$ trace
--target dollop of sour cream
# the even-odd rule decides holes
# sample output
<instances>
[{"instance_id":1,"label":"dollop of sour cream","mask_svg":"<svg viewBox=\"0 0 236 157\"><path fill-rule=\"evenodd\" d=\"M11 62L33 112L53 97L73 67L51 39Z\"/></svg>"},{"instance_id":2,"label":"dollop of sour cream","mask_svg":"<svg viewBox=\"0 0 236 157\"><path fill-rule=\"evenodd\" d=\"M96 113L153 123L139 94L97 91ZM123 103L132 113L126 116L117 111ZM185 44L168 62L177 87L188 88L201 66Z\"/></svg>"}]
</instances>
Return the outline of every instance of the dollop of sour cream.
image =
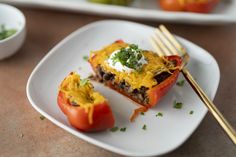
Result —
<instances>
[{"instance_id":1,"label":"dollop of sour cream","mask_svg":"<svg viewBox=\"0 0 236 157\"><path fill-rule=\"evenodd\" d=\"M113 52L112 53L110 56L107 60L108 65L114 69L120 72L123 72L130 73L134 71L136 70L131 68L130 68L122 64L120 64L122 63L118 61L114 63L112 59L116 54L120 52L120 50L117 50ZM140 60L138 60L138 65L139 63L142 67L144 64L147 64L147 60L146 62L144 55L142 53L142 56ZM135 53L135 51L132 52Z\"/></svg>"}]
</instances>

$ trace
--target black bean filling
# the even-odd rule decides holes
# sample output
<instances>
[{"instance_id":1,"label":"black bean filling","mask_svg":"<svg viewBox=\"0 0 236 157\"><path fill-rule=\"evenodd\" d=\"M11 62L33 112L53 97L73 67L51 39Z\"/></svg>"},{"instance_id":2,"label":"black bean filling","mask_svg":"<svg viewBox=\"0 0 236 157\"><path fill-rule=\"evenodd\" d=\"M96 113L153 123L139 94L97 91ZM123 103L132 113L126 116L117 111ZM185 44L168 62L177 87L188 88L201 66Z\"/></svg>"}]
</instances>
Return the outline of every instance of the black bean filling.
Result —
<instances>
[{"instance_id":1,"label":"black bean filling","mask_svg":"<svg viewBox=\"0 0 236 157\"><path fill-rule=\"evenodd\" d=\"M161 73L158 75L157 75L154 77L157 82L160 83L169 77L171 74L167 72L163 72Z\"/></svg>"},{"instance_id":2,"label":"black bean filling","mask_svg":"<svg viewBox=\"0 0 236 157\"><path fill-rule=\"evenodd\" d=\"M115 75L109 72L107 73L99 66L98 66L97 70L97 74L96 72L99 81L103 83L109 82L108 81L112 83L113 87L124 92L131 97L137 100L139 103L144 104L148 104L149 102L149 100L147 96L147 92L148 88L143 86L139 89L132 89L130 85L124 81L120 82L119 84L115 82ZM160 83L169 77L171 74L167 72L163 72L154 77L158 83Z\"/></svg>"}]
</instances>

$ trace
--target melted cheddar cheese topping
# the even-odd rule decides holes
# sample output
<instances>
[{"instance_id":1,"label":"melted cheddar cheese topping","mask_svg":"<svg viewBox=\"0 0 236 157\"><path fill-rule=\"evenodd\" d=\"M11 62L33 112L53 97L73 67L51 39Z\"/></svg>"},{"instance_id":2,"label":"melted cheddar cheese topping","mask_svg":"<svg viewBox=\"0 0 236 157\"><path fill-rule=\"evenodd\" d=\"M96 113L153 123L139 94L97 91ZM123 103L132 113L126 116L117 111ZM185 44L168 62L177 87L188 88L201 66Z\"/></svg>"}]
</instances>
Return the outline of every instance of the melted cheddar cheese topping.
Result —
<instances>
[{"instance_id":1,"label":"melted cheddar cheese topping","mask_svg":"<svg viewBox=\"0 0 236 157\"><path fill-rule=\"evenodd\" d=\"M95 91L93 86L89 81L85 82L87 83L81 84L81 80L79 75L74 72L71 73L71 74L64 79L59 88L60 91L64 93L66 98L69 100L70 104L84 108L86 113L88 113L89 123L92 124L93 122L93 117L94 106L97 105L98 105L106 101L104 97L102 95Z\"/></svg>"},{"instance_id":2,"label":"melted cheddar cheese topping","mask_svg":"<svg viewBox=\"0 0 236 157\"><path fill-rule=\"evenodd\" d=\"M141 71L134 71L130 73L118 71L110 66L109 65L107 61L109 57L113 52L122 48L126 48L130 45L126 43L114 43L110 45L106 47L105 47L101 50L91 52L90 58L89 60L92 64L94 67L101 66L102 68L105 72L109 72L113 74L115 74L115 82L120 83L118 82L124 81L128 83L133 89L137 89L142 87L143 86L148 88L152 88L154 86L158 84L158 83L154 77L159 74L163 72L169 72L170 74L170 70L173 70L177 68L169 61L168 61L162 57L159 57L156 53L149 51L143 51L143 54L147 62L148 63L143 65Z\"/></svg>"}]
</instances>

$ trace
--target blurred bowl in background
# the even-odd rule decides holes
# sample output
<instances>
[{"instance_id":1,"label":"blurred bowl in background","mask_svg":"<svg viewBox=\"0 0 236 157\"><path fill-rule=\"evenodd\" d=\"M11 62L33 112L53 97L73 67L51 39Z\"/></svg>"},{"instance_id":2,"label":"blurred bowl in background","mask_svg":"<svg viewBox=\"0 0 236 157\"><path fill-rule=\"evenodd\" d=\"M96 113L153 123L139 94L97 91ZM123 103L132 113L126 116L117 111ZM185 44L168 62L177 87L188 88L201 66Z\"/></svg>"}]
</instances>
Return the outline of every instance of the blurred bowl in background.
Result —
<instances>
[{"instance_id":1,"label":"blurred bowl in background","mask_svg":"<svg viewBox=\"0 0 236 157\"><path fill-rule=\"evenodd\" d=\"M25 18L22 12L16 8L12 6L0 3L0 12L1 10L0 17L0 26L1 28L5 27L6 30L16 30L16 32L9 36L4 39L0 39L0 59L3 59L8 57L14 54L22 45L25 39L26 32L25 25L26 25Z\"/></svg>"}]
</instances>

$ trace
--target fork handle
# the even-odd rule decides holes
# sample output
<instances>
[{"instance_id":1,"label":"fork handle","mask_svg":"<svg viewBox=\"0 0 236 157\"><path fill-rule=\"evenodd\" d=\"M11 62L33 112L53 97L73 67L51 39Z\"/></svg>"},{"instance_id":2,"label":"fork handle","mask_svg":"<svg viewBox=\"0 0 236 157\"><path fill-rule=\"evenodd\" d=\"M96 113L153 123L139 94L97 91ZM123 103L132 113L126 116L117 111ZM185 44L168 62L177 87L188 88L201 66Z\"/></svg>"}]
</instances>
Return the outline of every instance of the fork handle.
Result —
<instances>
[{"instance_id":1,"label":"fork handle","mask_svg":"<svg viewBox=\"0 0 236 157\"><path fill-rule=\"evenodd\" d=\"M234 144L236 145L236 133L232 126L229 123L224 117L213 103L208 97L197 83L193 78L189 71L185 68L182 68L182 73L186 79L190 84L196 93L202 101L206 106L210 112L214 117L223 129L227 134Z\"/></svg>"}]
</instances>

